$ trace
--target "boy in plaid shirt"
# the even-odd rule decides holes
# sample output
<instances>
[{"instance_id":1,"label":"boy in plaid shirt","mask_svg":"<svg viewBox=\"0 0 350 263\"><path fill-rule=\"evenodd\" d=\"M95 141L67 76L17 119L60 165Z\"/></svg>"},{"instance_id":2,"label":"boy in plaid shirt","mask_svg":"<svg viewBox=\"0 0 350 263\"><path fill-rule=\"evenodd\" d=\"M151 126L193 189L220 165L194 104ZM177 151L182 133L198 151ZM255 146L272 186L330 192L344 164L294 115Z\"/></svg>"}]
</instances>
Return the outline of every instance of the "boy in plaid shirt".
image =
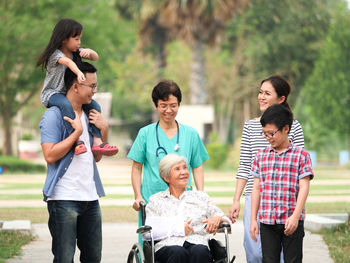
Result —
<instances>
[{"instance_id":1,"label":"boy in plaid shirt","mask_svg":"<svg viewBox=\"0 0 350 263\"><path fill-rule=\"evenodd\" d=\"M251 172L254 177L254 183L251 201L251 220L250 233L253 240L256 241L256 236L259 232L259 224L257 218L258 209L259 211L260 230L263 258L263 262L272 262L279 263L281 250L283 247L284 263L297 262L302 262L302 245L304 234L305 205L309 190L309 183L313 176L310 155L301 147L296 146L288 140L288 136L293 120L293 115L289 109L282 105L278 104L270 107L263 114L260 121L262 125L262 135L269 141L270 146L258 152L253 163Z\"/></svg>"}]
</instances>

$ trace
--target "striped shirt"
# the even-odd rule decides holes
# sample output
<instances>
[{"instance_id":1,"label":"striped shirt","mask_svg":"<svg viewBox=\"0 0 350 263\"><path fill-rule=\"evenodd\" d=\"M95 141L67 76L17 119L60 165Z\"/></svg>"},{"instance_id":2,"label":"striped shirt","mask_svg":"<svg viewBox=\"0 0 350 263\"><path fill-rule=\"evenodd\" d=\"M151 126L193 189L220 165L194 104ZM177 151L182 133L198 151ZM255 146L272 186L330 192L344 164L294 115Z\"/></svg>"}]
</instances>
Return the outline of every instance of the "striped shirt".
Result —
<instances>
[{"instance_id":1,"label":"striped shirt","mask_svg":"<svg viewBox=\"0 0 350 263\"><path fill-rule=\"evenodd\" d=\"M276 150L270 146L261 150L257 153L252 165L252 169L251 173L253 177L259 178L260 192L259 219L261 223L268 224L285 224L287 219L292 215L295 209L299 192L299 180L307 176L310 176L310 181L313 177L313 173L310 156L302 147L294 146L291 142L289 147L279 154ZM304 220L305 216L305 210L303 207L299 220Z\"/></svg>"},{"instance_id":2,"label":"striped shirt","mask_svg":"<svg viewBox=\"0 0 350 263\"><path fill-rule=\"evenodd\" d=\"M240 152L240 158L238 170L236 177L238 179L242 179L247 180L247 182L244 194L248 196L251 194L253 186L254 181L254 177L250 174L253 161L256 154L259 150L264 148L270 145L263 135L261 135L262 129L259 117L245 122L242 134ZM302 127L298 121L294 120L290 131L288 136L291 141L297 146L304 147L304 139Z\"/></svg>"}]
</instances>

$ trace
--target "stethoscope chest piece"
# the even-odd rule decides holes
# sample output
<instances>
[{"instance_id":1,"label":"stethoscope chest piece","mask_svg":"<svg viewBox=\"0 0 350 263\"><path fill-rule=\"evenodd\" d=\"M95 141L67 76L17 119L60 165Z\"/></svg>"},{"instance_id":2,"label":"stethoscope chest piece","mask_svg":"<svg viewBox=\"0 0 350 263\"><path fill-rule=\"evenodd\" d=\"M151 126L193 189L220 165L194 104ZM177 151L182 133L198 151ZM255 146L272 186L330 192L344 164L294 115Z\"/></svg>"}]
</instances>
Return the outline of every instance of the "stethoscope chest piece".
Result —
<instances>
[{"instance_id":1,"label":"stethoscope chest piece","mask_svg":"<svg viewBox=\"0 0 350 263\"><path fill-rule=\"evenodd\" d=\"M160 152L165 152L163 153L167 154L167 152L164 147L163 147L160 145L158 131L159 122L158 120L156 127L156 137L158 146L156 150L156 156L158 161L159 153ZM177 121L175 120L177 127L177 142L175 146L174 145L174 150L175 152L179 151L180 148L179 143L179 125Z\"/></svg>"}]
</instances>

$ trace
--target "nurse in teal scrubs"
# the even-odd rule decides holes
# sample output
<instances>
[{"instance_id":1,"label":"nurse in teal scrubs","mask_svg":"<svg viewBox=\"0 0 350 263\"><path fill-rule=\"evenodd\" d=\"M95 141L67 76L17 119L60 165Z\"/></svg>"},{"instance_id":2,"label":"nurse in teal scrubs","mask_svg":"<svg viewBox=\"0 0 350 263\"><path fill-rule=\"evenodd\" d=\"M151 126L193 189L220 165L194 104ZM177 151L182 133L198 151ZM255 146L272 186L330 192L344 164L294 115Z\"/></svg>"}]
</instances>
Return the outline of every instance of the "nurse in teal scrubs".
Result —
<instances>
[{"instance_id":1,"label":"nurse in teal scrubs","mask_svg":"<svg viewBox=\"0 0 350 263\"><path fill-rule=\"evenodd\" d=\"M140 208L138 203L143 200L147 203L150 196L160 191L167 189L167 184L160 178L158 170L158 165L161 159L167 154L172 153L176 153L187 158L189 165L190 176L189 183L187 187L188 191L192 189L192 174L197 190L204 191L204 185L203 163L210 158L197 131L192 127L179 123L175 120L180 104L182 97L181 90L175 82L166 80L157 84L152 91L152 99L159 116L159 121L141 128L134 142L128 155L129 159L133 160L132 169L132 184L134 192L135 200L133 207L137 212Z\"/></svg>"}]
</instances>

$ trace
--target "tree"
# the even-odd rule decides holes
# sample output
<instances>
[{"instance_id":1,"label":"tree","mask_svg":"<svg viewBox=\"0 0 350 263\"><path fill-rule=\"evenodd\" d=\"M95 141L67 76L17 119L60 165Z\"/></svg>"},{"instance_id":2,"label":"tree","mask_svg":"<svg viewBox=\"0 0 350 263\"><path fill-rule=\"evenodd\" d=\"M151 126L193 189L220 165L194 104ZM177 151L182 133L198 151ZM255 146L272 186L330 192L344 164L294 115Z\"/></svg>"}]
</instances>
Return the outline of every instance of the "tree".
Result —
<instances>
[{"instance_id":1,"label":"tree","mask_svg":"<svg viewBox=\"0 0 350 263\"><path fill-rule=\"evenodd\" d=\"M168 0L161 9L159 17L160 23L165 26L168 30L178 38L183 40L191 46L192 54L192 61L190 81L190 85L191 95L190 100L192 104L203 104L207 103L207 95L205 67L205 58L204 53L206 44L214 44L218 42L224 30L225 24L240 10L245 7L248 1L244 0L208 0L204 1L198 0Z\"/></svg>"},{"instance_id":2,"label":"tree","mask_svg":"<svg viewBox=\"0 0 350 263\"><path fill-rule=\"evenodd\" d=\"M230 136L235 123L241 125L243 121L259 114L257 103L258 86L263 78L273 74L281 74L294 84L294 89L289 100L293 103L306 78L312 71L314 62L318 56L320 47L327 32L331 14L335 8L331 5L334 1L324 0L298 0L294 1L282 0L252 0L249 7L242 13L237 15L227 24L225 32L226 39L221 46L221 50L210 56L223 66L214 70L212 66L209 72L213 72L208 77L209 91L216 107L216 121L214 129L219 136L221 142L225 142ZM222 70L227 73L219 75Z\"/></svg>"},{"instance_id":3,"label":"tree","mask_svg":"<svg viewBox=\"0 0 350 263\"><path fill-rule=\"evenodd\" d=\"M0 61L0 114L4 136L3 154L8 155L12 155L12 139L11 141L13 118L17 113L40 88L41 74L35 68L35 59L38 54L38 49L43 39L41 32L45 26L41 21L41 17L37 17L37 13L41 13L40 8L41 2L24 5L18 1L3 1L0 5L0 33L4 41L0 41L0 48L1 52Z\"/></svg>"},{"instance_id":4,"label":"tree","mask_svg":"<svg viewBox=\"0 0 350 263\"><path fill-rule=\"evenodd\" d=\"M82 0L73 1L65 0L58 1L36 0L28 0L24 5L22 1L15 0L13 1L2 1L0 4L0 32L3 40L0 44L1 55L0 56L0 115L4 136L3 154L9 155L13 155L12 136L13 117L25 106L31 98L41 90L44 76L40 69L35 67L36 60L40 53L48 43L53 27L61 17L71 17L82 23L85 29L83 36L83 44L93 48L97 45L101 57L109 57L111 60L118 52L110 52L111 44L118 43L117 38L112 36L120 36L113 32L113 21L110 14L111 10L109 6L110 1L102 0L92 3L88 3ZM100 83L107 82L107 78L111 78L107 60L101 60L99 69L106 69L101 71Z\"/></svg>"},{"instance_id":5,"label":"tree","mask_svg":"<svg viewBox=\"0 0 350 263\"><path fill-rule=\"evenodd\" d=\"M340 138L348 138L348 144L347 148L350 149L350 127L349 123L350 117L350 77L349 73L350 63L350 11L343 4L334 16L325 42L320 51L320 56L316 63L312 74L307 81L298 102L298 110L302 116L305 122L309 123L305 127L305 134L310 148L315 150L324 148L326 146L335 145L338 139L330 137L335 134ZM342 147L346 145L343 140Z\"/></svg>"}]
</instances>

